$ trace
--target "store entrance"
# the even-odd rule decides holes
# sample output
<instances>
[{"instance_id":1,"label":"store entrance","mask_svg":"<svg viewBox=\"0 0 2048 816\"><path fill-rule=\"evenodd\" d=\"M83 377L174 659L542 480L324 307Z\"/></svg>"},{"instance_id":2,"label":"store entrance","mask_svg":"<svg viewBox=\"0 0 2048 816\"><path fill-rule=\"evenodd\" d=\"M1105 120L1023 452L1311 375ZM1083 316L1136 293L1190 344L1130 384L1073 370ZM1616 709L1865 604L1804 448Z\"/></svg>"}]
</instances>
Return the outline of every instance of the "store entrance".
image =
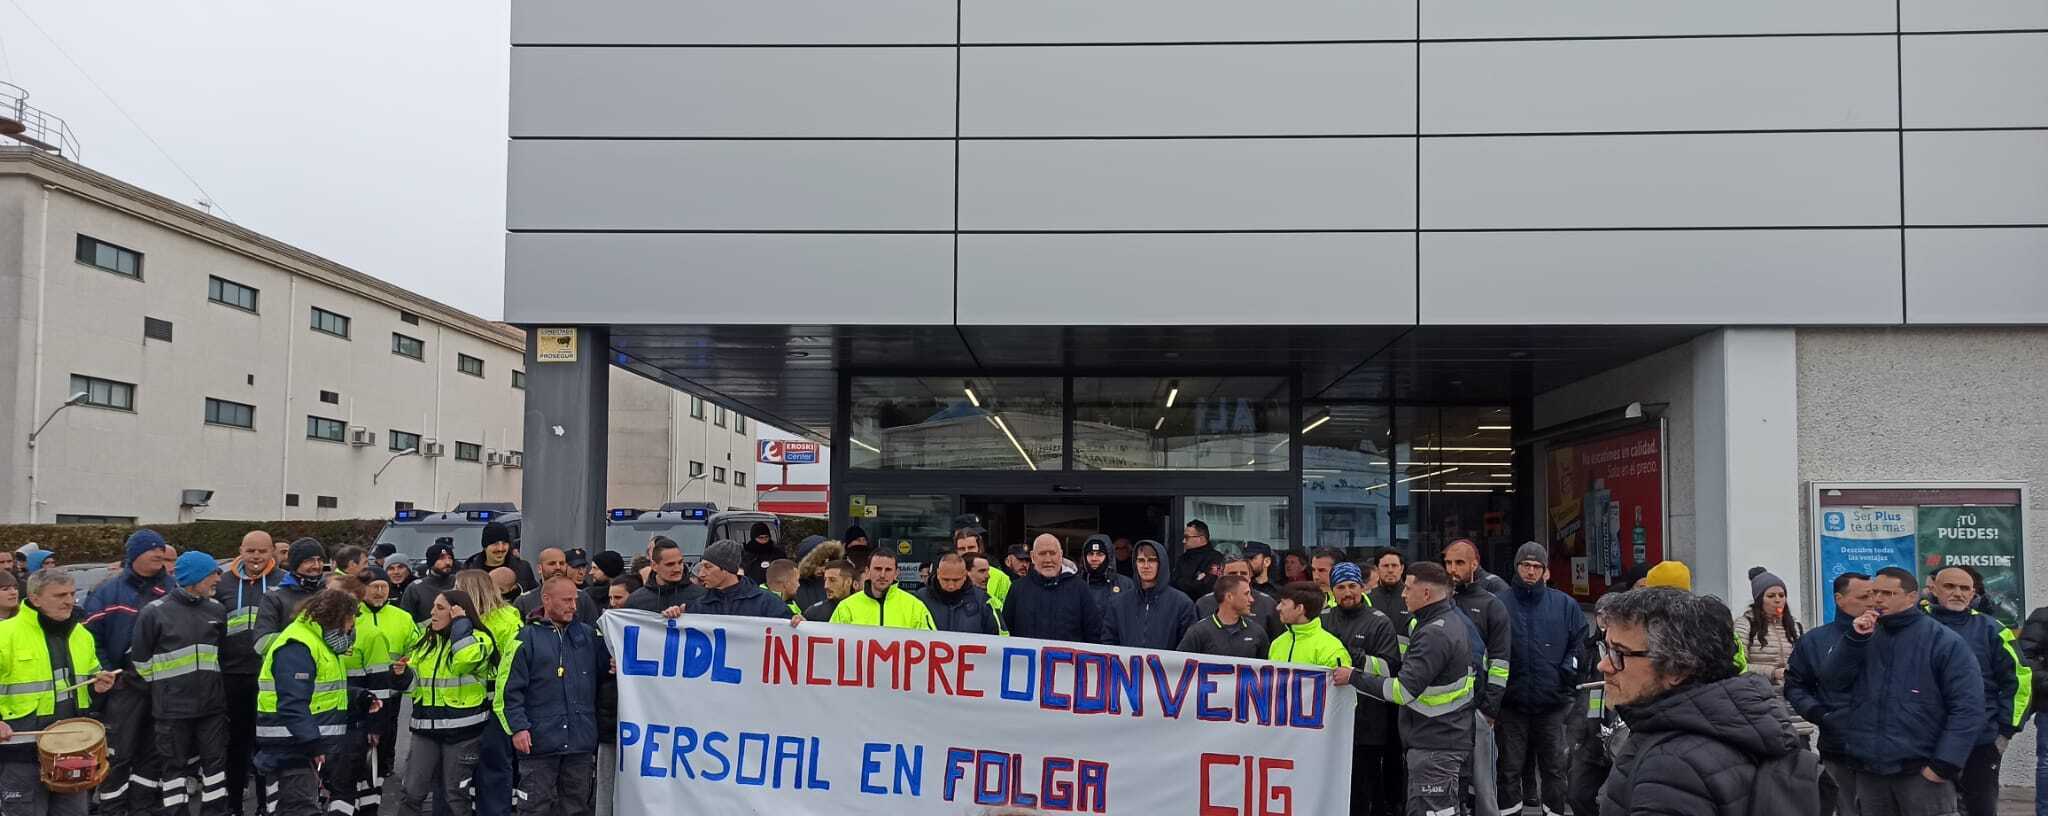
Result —
<instances>
[{"instance_id":1,"label":"store entrance","mask_svg":"<svg viewBox=\"0 0 2048 816\"><path fill-rule=\"evenodd\" d=\"M1163 542L1175 541L1171 534L1173 502L1171 497L1142 497L974 496L962 496L962 510L979 515L987 532L992 551L1000 553L1015 545L1027 545L1041 533L1058 536L1070 557L1078 553L1088 536L1098 533L1134 541L1148 538Z\"/></svg>"}]
</instances>

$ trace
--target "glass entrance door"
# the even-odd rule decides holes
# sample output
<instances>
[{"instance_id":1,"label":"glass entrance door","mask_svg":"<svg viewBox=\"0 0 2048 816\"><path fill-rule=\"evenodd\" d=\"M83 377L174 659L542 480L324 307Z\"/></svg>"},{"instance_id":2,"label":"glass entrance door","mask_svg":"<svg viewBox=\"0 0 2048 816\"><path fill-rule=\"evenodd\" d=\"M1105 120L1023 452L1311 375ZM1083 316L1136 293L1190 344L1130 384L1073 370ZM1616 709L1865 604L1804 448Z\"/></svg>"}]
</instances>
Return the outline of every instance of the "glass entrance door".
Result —
<instances>
[{"instance_id":1,"label":"glass entrance door","mask_svg":"<svg viewBox=\"0 0 2048 816\"><path fill-rule=\"evenodd\" d=\"M963 511L977 514L989 532L990 545L995 553L1005 553L1011 546L1026 545L1043 533L1058 537L1069 557L1076 555L1088 537L1098 533L1130 541L1149 538L1169 543L1172 502L1170 497L1032 497L964 496Z\"/></svg>"}]
</instances>

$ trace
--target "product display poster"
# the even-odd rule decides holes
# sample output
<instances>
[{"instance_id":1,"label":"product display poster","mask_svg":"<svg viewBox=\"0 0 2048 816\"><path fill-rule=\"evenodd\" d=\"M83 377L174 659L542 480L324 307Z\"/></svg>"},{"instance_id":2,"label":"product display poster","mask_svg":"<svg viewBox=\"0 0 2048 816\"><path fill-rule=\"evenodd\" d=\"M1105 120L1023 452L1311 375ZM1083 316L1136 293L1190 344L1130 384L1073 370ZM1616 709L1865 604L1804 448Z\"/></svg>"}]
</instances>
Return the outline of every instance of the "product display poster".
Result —
<instances>
[{"instance_id":1,"label":"product display poster","mask_svg":"<svg viewBox=\"0 0 2048 816\"><path fill-rule=\"evenodd\" d=\"M1911 570L1914 564L1917 508L1912 506L1837 506L1823 508L1820 537L1821 551L1820 586L1831 588L1836 577L1848 572L1872 575L1885 567L1899 567ZM1822 606L1822 622L1833 621L1835 613L1832 589L1819 593Z\"/></svg>"},{"instance_id":2,"label":"product display poster","mask_svg":"<svg viewBox=\"0 0 2048 816\"><path fill-rule=\"evenodd\" d=\"M2017 629L2025 613L2025 582L2020 559L2020 514L2018 506L1921 506L1918 513L1917 542L1922 569L1918 573L1922 578L1940 569L1953 566L1972 566L1983 578L1990 611L2008 627Z\"/></svg>"},{"instance_id":3,"label":"product display poster","mask_svg":"<svg viewBox=\"0 0 2048 816\"><path fill-rule=\"evenodd\" d=\"M1585 601L1595 597L1637 564L1654 564L1662 559L1664 535L1663 484L1664 454L1661 428L1651 427L1553 446L1547 454L1546 513L1554 574L1572 574L1572 592Z\"/></svg>"}]
</instances>

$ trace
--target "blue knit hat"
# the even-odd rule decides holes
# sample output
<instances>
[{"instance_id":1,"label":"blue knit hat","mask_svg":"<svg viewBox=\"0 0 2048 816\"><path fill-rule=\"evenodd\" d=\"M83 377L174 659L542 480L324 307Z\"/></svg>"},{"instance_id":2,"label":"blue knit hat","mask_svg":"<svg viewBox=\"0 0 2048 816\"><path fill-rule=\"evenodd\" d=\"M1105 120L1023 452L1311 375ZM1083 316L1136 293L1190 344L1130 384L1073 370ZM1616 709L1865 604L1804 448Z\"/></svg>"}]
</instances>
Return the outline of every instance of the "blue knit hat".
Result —
<instances>
[{"instance_id":1,"label":"blue knit hat","mask_svg":"<svg viewBox=\"0 0 2048 816\"><path fill-rule=\"evenodd\" d=\"M123 563L123 567L132 567L135 562L142 554L169 546L166 541L159 533L149 529L140 529L130 535L126 542L126 553Z\"/></svg>"},{"instance_id":2,"label":"blue knit hat","mask_svg":"<svg viewBox=\"0 0 2048 816\"><path fill-rule=\"evenodd\" d=\"M175 562L174 577L177 586L181 588L194 586L219 570L219 564L213 556L197 551L188 551L181 554Z\"/></svg>"},{"instance_id":3,"label":"blue knit hat","mask_svg":"<svg viewBox=\"0 0 2048 816\"><path fill-rule=\"evenodd\" d=\"M1347 561L1337 563L1332 569L1330 579L1332 587L1348 582L1353 583L1364 584L1362 571L1357 564Z\"/></svg>"}]
</instances>

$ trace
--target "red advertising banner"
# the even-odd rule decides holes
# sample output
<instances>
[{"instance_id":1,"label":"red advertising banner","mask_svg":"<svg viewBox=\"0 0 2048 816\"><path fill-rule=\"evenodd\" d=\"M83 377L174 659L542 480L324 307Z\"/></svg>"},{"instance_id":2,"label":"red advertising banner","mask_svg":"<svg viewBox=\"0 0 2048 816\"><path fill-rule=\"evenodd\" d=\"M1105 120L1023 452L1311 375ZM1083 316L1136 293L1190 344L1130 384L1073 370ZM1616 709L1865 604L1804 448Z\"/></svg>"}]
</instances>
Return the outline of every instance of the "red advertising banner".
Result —
<instances>
[{"instance_id":1,"label":"red advertising banner","mask_svg":"<svg viewBox=\"0 0 2048 816\"><path fill-rule=\"evenodd\" d=\"M1665 463L1661 429L1654 427L1550 447L1547 464L1547 516L1554 586L1587 601L1596 598L1623 574L1638 564L1653 564L1662 559L1664 539L1663 474Z\"/></svg>"}]
</instances>

